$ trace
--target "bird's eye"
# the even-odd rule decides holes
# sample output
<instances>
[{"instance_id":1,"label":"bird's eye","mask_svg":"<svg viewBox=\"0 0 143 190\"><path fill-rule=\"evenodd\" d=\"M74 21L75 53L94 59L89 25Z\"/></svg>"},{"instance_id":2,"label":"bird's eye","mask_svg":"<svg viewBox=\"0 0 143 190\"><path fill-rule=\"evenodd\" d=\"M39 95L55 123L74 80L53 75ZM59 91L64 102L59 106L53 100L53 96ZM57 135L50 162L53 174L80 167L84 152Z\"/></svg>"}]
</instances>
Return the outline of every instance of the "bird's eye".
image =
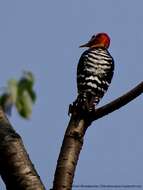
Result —
<instances>
[{"instance_id":1,"label":"bird's eye","mask_svg":"<svg viewBox=\"0 0 143 190\"><path fill-rule=\"evenodd\" d=\"M95 36L94 34L91 38L93 38L91 39L95 38Z\"/></svg>"}]
</instances>

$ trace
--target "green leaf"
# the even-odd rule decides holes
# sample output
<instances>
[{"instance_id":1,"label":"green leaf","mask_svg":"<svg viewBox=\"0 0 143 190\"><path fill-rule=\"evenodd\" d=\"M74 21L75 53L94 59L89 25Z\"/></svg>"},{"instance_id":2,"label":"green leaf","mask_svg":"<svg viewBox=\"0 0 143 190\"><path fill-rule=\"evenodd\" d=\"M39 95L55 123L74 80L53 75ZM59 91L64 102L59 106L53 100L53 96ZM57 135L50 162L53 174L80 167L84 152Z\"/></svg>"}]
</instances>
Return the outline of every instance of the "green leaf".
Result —
<instances>
[{"instance_id":1,"label":"green leaf","mask_svg":"<svg viewBox=\"0 0 143 190\"><path fill-rule=\"evenodd\" d=\"M28 92L28 91L25 90L20 96L19 95L17 99L16 106L17 110L22 117L28 119L29 119L32 113L32 107L33 103L31 98Z\"/></svg>"},{"instance_id":2,"label":"green leaf","mask_svg":"<svg viewBox=\"0 0 143 190\"><path fill-rule=\"evenodd\" d=\"M25 89L30 90L33 88L34 82L34 77L32 73L30 72L26 72L26 70L23 74L22 78L20 79L19 84L20 87Z\"/></svg>"},{"instance_id":3,"label":"green leaf","mask_svg":"<svg viewBox=\"0 0 143 190\"><path fill-rule=\"evenodd\" d=\"M28 71L24 71L23 75L19 81L18 81L14 79L9 80L7 85L3 93L0 97L0 105L3 108L4 112L10 115L11 113L12 107L15 105L16 108L21 117L25 118L26 119L30 118L30 117L32 113L32 107L36 100L36 94L33 88L35 80L33 75L32 73Z\"/></svg>"},{"instance_id":4,"label":"green leaf","mask_svg":"<svg viewBox=\"0 0 143 190\"><path fill-rule=\"evenodd\" d=\"M35 103L36 99L36 95L35 91L31 90L32 91L28 91L29 94L31 98L33 103Z\"/></svg>"},{"instance_id":5,"label":"green leaf","mask_svg":"<svg viewBox=\"0 0 143 190\"><path fill-rule=\"evenodd\" d=\"M32 73L31 72L27 72L25 71L23 76L19 82L18 85L18 95L21 95L25 90L28 91L29 94L33 102L33 104L36 100L36 94L34 90L33 89L34 81L34 77Z\"/></svg>"},{"instance_id":6,"label":"green leaf","mask_svg":"<svg viewBox=\"0 0 143 190\"><path fill-rule=\"evenodd\" d=\"M34 74L33 76L32 72L28 71L24 71L23 74L23 78L27 79L27 80L33 84L34 84L34 80L35 82L34 78Z\"/></svg>"},{"instance_id":7,"label":"green leaf","mask_svg":"<svg viewBox=\"0 0 143 190\"><path fill-rule=\"evenodd\" d=\"M11 96L13 104L14 103L16 102L18 90L18 84L16 80L14 79L12 79L8 81L8 92Z\"/></svg>"}]
</instances>

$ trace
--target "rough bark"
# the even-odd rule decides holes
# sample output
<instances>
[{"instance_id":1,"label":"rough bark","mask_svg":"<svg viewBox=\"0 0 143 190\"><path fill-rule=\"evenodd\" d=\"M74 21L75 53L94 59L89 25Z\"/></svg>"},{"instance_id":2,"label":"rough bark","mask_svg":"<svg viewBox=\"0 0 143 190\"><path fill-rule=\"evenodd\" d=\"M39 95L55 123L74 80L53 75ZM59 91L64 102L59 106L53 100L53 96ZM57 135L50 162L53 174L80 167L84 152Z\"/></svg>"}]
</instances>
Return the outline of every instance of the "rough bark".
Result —
<instances>
[{"instance_id":1,"label":"rough bark","mask_svg":"<svg viewBox=\"0 0 143 190\"><path fill-rule=\"evenodd\" d=\"M1 108L0 109L0 174L6 186L6 190L43 190L45 189L33 165L30 160L28 155L25 149L21 138L14 130L10 124L8 120L4 114Z\"/></svg>"},{"instance_id":2,"label":"rough bark","mask_svg":"<svg viewBox=\"0 0 143 190\"><path fill-rule=\"evenodd\" d=\"M63 147L62 145L61 149L57 165L55 176L53 190L61 190L59 189L67 190L71 189L72 183L73 181L75 168L77 164L78 159L83 143L83 139L85 132L87 128L87 124L85 120L81 117L77 116L72 116L65 134L63 142Z\"/></svg>"},{"instance_id":3,"label":"rough bark","mask_svg":"<svg viewBox=\"0 0 143 190\"><path fill-rule=\"evenodd\" d=\"M71 118L65 134L63 142L58 160L53 183L53 189L51 190L71 190L75 171L79 156L81 150L83 145L83 141L85 133L88 127L94 121L116 110L125 105L140 95L143 91L143 82L142 82L133 89L127 93L108 104L97 109L93 112L89 114L84 114L81 110L76 108L77 107L72 106L70 110L71 110Z\"/></svg>"}]
</instances>

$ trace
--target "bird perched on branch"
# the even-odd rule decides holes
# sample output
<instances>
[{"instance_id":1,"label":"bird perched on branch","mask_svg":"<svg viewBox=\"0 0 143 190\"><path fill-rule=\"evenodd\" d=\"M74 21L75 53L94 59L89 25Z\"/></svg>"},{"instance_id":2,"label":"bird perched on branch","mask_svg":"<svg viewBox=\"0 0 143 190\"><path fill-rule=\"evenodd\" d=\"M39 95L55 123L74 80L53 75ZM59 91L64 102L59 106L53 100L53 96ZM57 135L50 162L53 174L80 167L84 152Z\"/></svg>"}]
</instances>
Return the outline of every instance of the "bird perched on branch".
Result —
<instances>
[{"instance_id":1,"label":"bird perched on branch","mask_svg":"<svg viewBox=\"0 0 143 190\"><path fill-rule=\"evenodd\" d=\"M93 35L91 39L86 44L79 46L82 47L87 47L88 49L84 52L83 53L80 58L77 69L77 83L78 95L76 101L73 103L80 108L89 112L93 111L107 90L112 79L114 70L114 61L108 50L110 43L110 37L105 33L98 33L97 35Z\"/></svg>"}]
</instances>

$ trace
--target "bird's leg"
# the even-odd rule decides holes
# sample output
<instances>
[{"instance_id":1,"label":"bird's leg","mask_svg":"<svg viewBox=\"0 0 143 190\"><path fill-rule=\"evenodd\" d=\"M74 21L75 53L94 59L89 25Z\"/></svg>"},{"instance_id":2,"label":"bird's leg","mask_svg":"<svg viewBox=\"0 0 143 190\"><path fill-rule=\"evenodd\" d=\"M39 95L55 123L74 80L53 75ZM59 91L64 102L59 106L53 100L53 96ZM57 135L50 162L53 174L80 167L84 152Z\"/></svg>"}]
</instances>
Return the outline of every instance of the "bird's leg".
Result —
<instances>
[{"instance_id":1,"label":"bird's leg","mask_svg":"<svg viewBox=\"0 0 143 190\"><path fill-rule=\"evenodd\" d=\"M80 115L87 115L88 111L89 113L88 106L87 107L86 103L84 99L80 97L80 99L78 96L77 99L73 102L74 103L69 105L68 115L73 114L74 115L78 115L76 114L80 113Z\"/></svg>"},{"instance_id":2,"label":"bird's leg","mask_svg":"<svg viewBox=\"0 0 143 190\"><path fill-rule=\"evenodd\" d=\"M95 108L99 101L99 98L97 97L91 97L90 102L89 100L88 108L87 108L89 113L96 111L95 110Z\"/></svg>"},{"instance_id":3,"label":"bird's leg","mask_svg":"<svg viewBox=\"0 0 143 190\"><path fill-rule=\"evenodd\" d=\"M77 99L73 102L74 103L69 105L68 115L72 114L77 115L78 112L80 112L80 114L86 110L86 108L85 104L84 99L78 96Z\"/></svg>"},{"instance_id":4,"label":"bird's leg","mask_svg":"<svg viewBox=\"0 0 143 190\"><path fill-rule=\"evenodd\" d=\"M68 115L73 114L76 112L77 106L77 100L75 100L72 105L71 103L69 106L68 112Z\"/></svg>"}]
</instances>

